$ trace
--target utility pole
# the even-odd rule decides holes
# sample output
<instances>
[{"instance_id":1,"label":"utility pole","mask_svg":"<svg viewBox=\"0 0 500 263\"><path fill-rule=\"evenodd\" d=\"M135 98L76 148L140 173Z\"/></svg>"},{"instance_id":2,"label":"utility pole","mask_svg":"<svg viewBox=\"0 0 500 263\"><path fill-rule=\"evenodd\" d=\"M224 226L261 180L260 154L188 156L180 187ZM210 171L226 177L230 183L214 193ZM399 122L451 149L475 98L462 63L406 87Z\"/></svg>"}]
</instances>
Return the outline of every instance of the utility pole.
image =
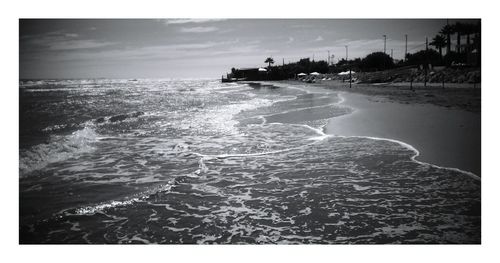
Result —
<instances>
[{"instance_id":1,"label":"utility pole","mask_svg":"<svg viewBox=\"0 0 500 263\"><path fill-rule=\"evenodd\" d=\"M312 59L313 63L315 59L315 54L313 52L313 61Z\"/></svg>"},{"instance_id":2,"label":"utility pole","mask_svg":"<svg viewBox=\"0 0 500 263\"><path fill-rule=\"evenodd\" d=\"M404 61L406 61L407 52L407 48L408 36L409 35L405 34L405 48Z\"/></svg>"},{"instance_id":3,"label":"utility pole","mask_svg":"<svg viewBox=\"0 0 500 263\"><path fill-rule=\"evenodd\" d=\"M329 66L330 64L330 52L328 49L328 57L327 60Z\"/></svg>"},{"instance_id":4,"label":"utility pole","mask_svg":"<svg viewBox=\"0 0 500 263\"><path fill-rule=\"evenodd\" d=\"M393 49L391 49L391 59L393 59Z\"/></svg>"},{"instance_id":5,"label":"utility pole","mask_svg":"<svg viewBox=\"0 0 500 263\"><path fill-rule=\"evenodd\" d=\"M425 61L424 70L425 74L424 81L424 87L426 87L427 80L428 64L428 37L426 37L426 46Z\"/></svg>"},{"instance_id":6,"label":"utility pole","mask_svg":"<svg viewBox=\"0 0 500 263\"><path fill-rule=\"evenodd\" d=\"M348 59L348 45L345 45L346 51L346 63Z\"/></svg>"},{"instance_id":7,"label":"utility pole","mask_svg":"<svg viewBox=\"0 0 500 263\"><path fill-rule=\"evenodd\" d=\"M282 66L284 66L284 58L282 58Z\"/></svg>"},{"instance_id":8,"label":"utility pole","mask_svg":"<svg viewBox=\"0 0 500 263\"><path fill-rule=\"evenodd\" d=\"M383 35L384 39L384 54L386 54L386 40L387 36L385 35Z\"/></svg>"},{"instance_id":9,"label":"utility pole","mask_svg":"<svg viewBox=\"0 0 500 263\"><path fill-rule=\"evenodd\" d=\"M349 69L349 88L352 88L352 72L350 66Z\"/></svg>"}]
</instances>

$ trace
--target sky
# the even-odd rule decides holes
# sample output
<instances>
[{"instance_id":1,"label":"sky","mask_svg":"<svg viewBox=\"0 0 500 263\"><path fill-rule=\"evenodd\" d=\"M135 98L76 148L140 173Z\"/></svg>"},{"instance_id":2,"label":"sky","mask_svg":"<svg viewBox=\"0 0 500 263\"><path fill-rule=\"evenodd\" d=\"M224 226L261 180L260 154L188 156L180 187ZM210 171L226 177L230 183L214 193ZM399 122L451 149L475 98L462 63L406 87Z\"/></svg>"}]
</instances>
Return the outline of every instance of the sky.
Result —
<instances>
[{"instance_id":1,"label":"sky","mask_svg":"<svg viewBox=\"0 0 500 263\"><path fill-rule=\"evenodd\" d=\"M383 51L384 47L383 35L387 35L386 50L389 55L392 49L394 59L402 59L405 47L405 34L408 35L408 52L412 53L425 48L425 38L429 36L429 41L438 33L441 27L447 23L447 19L245 19L74 19L20 19L19 24L19 45L20 79L91 78L219 78L233 67L260 67L268 65L264 62L267 57L272 57L277 64L293 62L306 57L317 60L328 60L328 52L334 56L332 63L346 57L346 44L348 48L348 59L363 57L372 52Z\"/></svg>"}]
</instances>

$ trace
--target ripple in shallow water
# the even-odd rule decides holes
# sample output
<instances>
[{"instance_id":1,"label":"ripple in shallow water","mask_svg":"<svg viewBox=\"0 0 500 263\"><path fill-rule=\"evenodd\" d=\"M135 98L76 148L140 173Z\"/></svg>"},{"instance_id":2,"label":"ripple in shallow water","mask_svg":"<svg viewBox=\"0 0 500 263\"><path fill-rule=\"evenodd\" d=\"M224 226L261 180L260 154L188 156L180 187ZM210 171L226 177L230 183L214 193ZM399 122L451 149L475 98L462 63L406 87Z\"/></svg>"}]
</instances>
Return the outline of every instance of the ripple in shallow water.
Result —
<instances>
[{"instance_id":1,"label":"ripple in shallow water","mask_svg":"<svg viewBox=\"0 0 500 263\"><path fill-rule=\"evenodd\" d=\"M479 243L480 233L476 231L480 220L480 209L479 182L462 174L415 163L410 158L414 152L389 142L346 138L331 138L301 150L263 156L212 158L203 160L203 167L196 176L184 176L168 191L155 193L126 206L113 206L93 214L68 216L64 219L69 222L80 222L80 230L66 233L65 239L72 237L74 242L85 242L83 235L91 242L136 242L135 236L154 243L384 243L392 242L413 243ZM51 222L63 228L71 225L65 222ZM45 241L58 240L59 236L55 234ZM115 222L111 218L127 218ZM102 232L106 233L106 239L101 239ZM147 226L146 230L136 226Z\"/></svg>"}]
</instances>

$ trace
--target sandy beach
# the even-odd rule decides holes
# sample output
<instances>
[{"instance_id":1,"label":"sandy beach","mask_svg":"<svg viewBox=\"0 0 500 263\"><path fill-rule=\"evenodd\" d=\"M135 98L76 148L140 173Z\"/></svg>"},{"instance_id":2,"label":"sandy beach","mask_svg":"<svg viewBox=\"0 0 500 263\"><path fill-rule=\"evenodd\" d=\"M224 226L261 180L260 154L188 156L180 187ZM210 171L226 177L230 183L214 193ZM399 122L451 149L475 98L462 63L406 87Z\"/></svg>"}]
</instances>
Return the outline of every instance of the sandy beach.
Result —
<instances>
[{"instance_id":1,"label":"sandy beach","mask_svg":"<svg viewBox=\"0 0 500 263\"><path fill-rule=\"evenodd\" d=\"M416 160L444 167L454 168L473 173L479 177L481 173L481 127L480 104L479 91L464 88L446 89L418 89L414 92L395 86L378 87L371 85L355 85L350 89L341 82L328 82L312 85L337 90L344 99L343 105L354 109L353 113L330 119L329 123L325 127L326 133L344 136L361 136L382 138L400 141L413 146L419 153Z\"/></svg>"},{"instance_id":2,"label":"sandy beach","mask_svg":"<svg viewBox=\"0 0 500 263\"><path fill-rule=\"evenodd\" d=\"M473 173L480 176L481 172L481 155L480 118L478 114L459 110L449 109L432 105L389 103L373 102L365 95L344 92L340 95L345 99L344 104L355 109L353 113L331 119L326 127L326 133L347 136L363 136L392 139L404 142L411 145L419 151L417 160L445 167L456 168Z\"/></svg>"},{"instance_id":3,"label":"sandy beach","mask_svg":"<svg viewBox=\"0 0 500 263\"><path fill-rule=\"evenodd\" d=\"M370 100L385 100L406 104L430 104L447 108L458 109L477 113L481 112L481 89L479 84L475 86L471 84L445 83L445 88L443 89L440 84L432 83L428 83L427 87L424 87L423 83L413 83L414 90L411 90L409 83L393 83L371 84L352 84L352 88L349 88L349 83L340 81L319 81L321 82L306 85L322 87L335 90L364 94L370 96ZM285 81L285 83L296 84L307 84L299 81Z\"/></svg>"}]
</instances>

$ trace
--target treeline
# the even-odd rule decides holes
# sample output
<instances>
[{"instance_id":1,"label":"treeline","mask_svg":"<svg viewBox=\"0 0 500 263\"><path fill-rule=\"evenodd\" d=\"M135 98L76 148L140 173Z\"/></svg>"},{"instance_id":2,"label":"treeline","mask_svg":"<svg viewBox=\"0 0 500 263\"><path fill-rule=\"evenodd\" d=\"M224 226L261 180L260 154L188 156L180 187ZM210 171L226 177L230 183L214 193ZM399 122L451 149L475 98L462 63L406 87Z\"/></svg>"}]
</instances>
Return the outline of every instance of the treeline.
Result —
<instances>
[{"instance_id":1,"label":"treeline","mask_svg":"<svg viewBox=\"0 0 500 263\"><path fill-rule=\"evenodd\" d=\"M405 54L405 59L396 61L390 56L383 52L375 52L370 54L363 58L357 58L349 60L342 59L336 64L329 65L325 60L312 61L308 58L303 58L296 62L281 65L273 66L274 60L269 57L265 61L268 65L266 74L261 73L257 74L255 78L263 78L269 80L281 80L295 77L300 73L308 73L317 72L322 74L329 73L337 73L350 70L358 72L368 72L379 71L396 68L404 67L433 65L434 66L451 66L460 65L479 66L481 55L481 27L480 22L476 23L468 23L456 22L458 23L444 25L437 36L434 36L430 43L425 43L427 49ZM233 67L232 76L237 75ZM443 48L446 48L446 54L443 55ZM461 43L465 36L465 44ZM456 48L452 51L452 44Z\"/></svg>"},{"instance_id":2,"label":"treeline","mask_svg":"<svg viewBox=\"0 0 500 263\"><path fill-rule=\"evenodd\" d=\"M382 52L376 52L366 56L365 58L358 58L347 61L344 59L340 60L337 64L328 65L326 61L322 60L316 61L312 61L308 58L301 58L298 62L286 64L285 65L273 66L268 67L269 71L268 74L271 80L272 79L292 78L301 73L307 73L317 72L322 74L331 73L337 73L348 70L359 71L376 71L394 68L395 66L392 58ZM270 61L267 58L266 61Z\"/></svg>"},{"instance_id":3,"label":"treeline","mask_svg":"<svg viewBox=\"0 0 500 263\"><path fill-rule=\"evenodd\" d=\"M321 74L332 73L337 73L348 70L359 71L376 71L394 68L395 66L393 59L383 52L375 52L368 55L364 58L358 58L346 61L345 59L340 60L337 64L328 65L326 61L322 60L318 61L312 61L308 58L301 59L297 62L283 65L268 67L268 73L267 73L269 80L274 80L292 78L301 73L305 73L308 74L313 72L317 72ZM266 61L270 61L267 58Z\"/></svg>"},{"instance_id":4,"label":"treeline","mask_svg":"<svg viewBox=\"0 0 500 263\"><path fill-rule=\"evenodd\" d=\"M268 76L269 80L278 80L283 79L294 78L297 74L304 73L319 72L317 73L325 74L330 72L330 67L326 61L312 61L308 58L302 58L298 62L285 64L280 66L274 66L268 67Z\"/></svg>"},{"instance_id":5,"label":"treeline","mask_svg":"<svg viewBox=\"0 0 500 263\"><path fill-rule=\"evenodd\" d=\"M370 72L410 66L425 66L429 65L438 66L451 66L458 65L479 66L481 62L481 26L479 21L476 23L465 23L459 22L443 26L438 34L434 36L430 43L425 43L429 47L414 53L409 53L405 54L405 59L396 62L388 55L382 52L377 52L370 54L363 59L359 58L347 61L344 59L340 60L333 68L331 72L337 72L349 70ZM455 39L455 50L452 49L453 39ZM461 42L465 36L465 43ZM446 54L442 51L446 48Z\"/></svg>"}]
</instances>

